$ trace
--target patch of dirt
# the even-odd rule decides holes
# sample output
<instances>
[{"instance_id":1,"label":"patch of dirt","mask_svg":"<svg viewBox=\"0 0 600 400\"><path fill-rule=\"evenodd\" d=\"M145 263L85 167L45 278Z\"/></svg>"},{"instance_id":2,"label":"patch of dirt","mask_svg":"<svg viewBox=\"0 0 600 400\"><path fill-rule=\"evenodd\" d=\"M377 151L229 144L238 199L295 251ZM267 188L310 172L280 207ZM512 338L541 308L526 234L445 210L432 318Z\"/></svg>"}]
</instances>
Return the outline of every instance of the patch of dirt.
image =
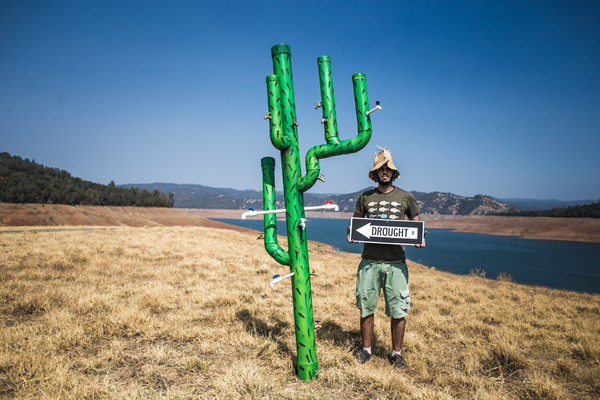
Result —
<instances>
[{"instance_id":1,"label":"patch of dirt","mask_svg":"<svg viewBox=\"0 0 600 400\"><path fill-rule=\"evenodd\" d=\"M506 236L516 236L531 239L558 240L600 243L600 219L588 218L569 218L535 217L484 216L452 216L426 215L423 218L427 227L434 228L451 229L456 231Z\"/></svg>"},{"instance_id":2,"label":"patch of dirt","mask_svg":"<svg viewBox=\"0 0 600 400\"><path fill-rule=\"evenodd\" d=\"M130 226L134 227L151 226L199 226L210 227L255 233L251 230L207 219L178 209L166 208L134 207L117 207L54 205L42 204L22 204L0 203L0 226L12 227L19 226Z\"/></svg>"}]
</instances>

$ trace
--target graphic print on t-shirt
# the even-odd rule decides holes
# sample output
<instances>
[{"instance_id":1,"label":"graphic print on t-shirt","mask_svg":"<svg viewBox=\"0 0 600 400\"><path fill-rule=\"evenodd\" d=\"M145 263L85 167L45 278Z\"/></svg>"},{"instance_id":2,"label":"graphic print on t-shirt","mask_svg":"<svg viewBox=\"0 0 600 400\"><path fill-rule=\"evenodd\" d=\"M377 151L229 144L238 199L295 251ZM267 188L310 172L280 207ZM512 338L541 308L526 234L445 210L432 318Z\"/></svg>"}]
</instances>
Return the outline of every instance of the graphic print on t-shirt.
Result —
<instances>
[{"instance_id":1,"label":"graphic print on t-shirt","mask_svg":"<svg viewBox=\"0 0 600 400\"><path fill-rule=\"evenodd\" d=\"M382 201L378 202L372 201L367 204L368 207L367 212L368 210L367 218L371 218L390 219L394 220L399 219L403 219L404 215L404 209L406 208L401 205L403 204L393 201L394 202Z\"/></svg>"}]
</instances>

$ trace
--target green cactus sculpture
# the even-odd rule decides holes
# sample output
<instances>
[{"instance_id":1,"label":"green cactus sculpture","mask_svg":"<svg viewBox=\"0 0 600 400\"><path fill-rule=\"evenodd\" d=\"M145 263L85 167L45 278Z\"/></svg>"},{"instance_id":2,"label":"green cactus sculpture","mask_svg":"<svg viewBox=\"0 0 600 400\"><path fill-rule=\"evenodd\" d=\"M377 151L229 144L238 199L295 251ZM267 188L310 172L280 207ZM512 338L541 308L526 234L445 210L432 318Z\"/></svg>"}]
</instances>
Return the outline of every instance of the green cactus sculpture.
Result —
<instances>
[{"instance_id":1,"label":"green cactus sculpture","mask_svg":"<svg viewBox=\"0 0 600 400\"><path fill-rule=\"evenodd\" d=\"M358 136L349 140L340 140L338 134L330 58L326 56L318 57L321 101L316 108L322 106L326 143L311 148L306 155L306 174L302 176L298 139L298 126L296 115L291 64L290 46L281 44L272 47L271 52L273 61L274 75L267 76L268 102L269 111L266 118L270 121L270 136L273 146L281 152L288 244L288 250L281 249L277 241L276 218L274 213L264 214L264 244L267 251L278 263L291 267L293 301L297 354L297 372L300 379L306 381L316 378L318 370L316 351L308 252L305 224L304 202L303 193L312 187L320 175L320 159L357 152L366 146L372 134L365 74L355 74L352 78L358 127ZM275 160L271 157L262 158L264 211L275 210L275 197L274 176Z\"/></svg>"}]
</instances>

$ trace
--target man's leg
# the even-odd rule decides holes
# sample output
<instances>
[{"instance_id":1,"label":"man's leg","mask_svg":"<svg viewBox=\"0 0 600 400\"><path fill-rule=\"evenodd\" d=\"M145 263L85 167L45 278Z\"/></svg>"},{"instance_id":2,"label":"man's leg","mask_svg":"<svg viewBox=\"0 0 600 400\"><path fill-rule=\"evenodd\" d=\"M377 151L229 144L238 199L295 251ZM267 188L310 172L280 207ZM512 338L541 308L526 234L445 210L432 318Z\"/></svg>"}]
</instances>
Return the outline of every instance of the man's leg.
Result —
<instances>
[{"instance_id":1,"label":"man's leg","mask_svg":"<svg viewBox=\"0 0 600 400\"><path fill-rule=\"evenodd\" d=\"M356 293L357 307L359 308L361 316L360 321L360 325L363 347L357 354L357 358L360 363L366 363L371 357L371 349L374 326L374 315L377 310L377 306L380 288L378 263L362 260L358 267Z\"/></svg>"},{"instance_id":2,"label":"man's leg","mask_svg":"<svg viewBox=\"0 0 600 400\"><path fill-rule=\"evenodd\" d=\"M357 352L356 356L359 363L363 364L367 362L371 359L372 355L371 347L374 327L374 313L366 317L361 317L360 324L363 348Z\"/></svg>"},{"instance_id":3,"label":"man's leg","mask_svg":"<svg viewBox=\"0 0 600 400\"><path fill-rule=\"evenodd\" d=\"M396 319L392 318L391 321L391 326L392 344L394 352L400 352L402 348L403 343L406 324L405 318ZM363 343L364 341L364 333L363 335Z\"/></svg>"},{"instance_id":4,"label":"man's leg","mask_svg":"<svg viewBox=\"0 0 600 400\"><path fill-rule=\"evenodd\" d=\"M362 339L363 347L371 347L372 343L372 339L374 327L374 314L365 317L360 319L360 323Z\"/></svg>"}]
</instances>

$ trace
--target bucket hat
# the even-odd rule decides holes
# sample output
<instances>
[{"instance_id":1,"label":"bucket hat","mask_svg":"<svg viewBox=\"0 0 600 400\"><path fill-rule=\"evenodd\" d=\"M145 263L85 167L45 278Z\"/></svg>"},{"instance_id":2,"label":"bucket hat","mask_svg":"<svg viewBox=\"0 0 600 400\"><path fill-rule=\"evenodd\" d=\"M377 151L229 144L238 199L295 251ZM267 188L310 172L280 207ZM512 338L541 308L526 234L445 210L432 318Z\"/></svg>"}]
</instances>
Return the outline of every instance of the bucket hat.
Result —
<instances>
[{"instance_id":1,"label":"bucket hat","mask_svg":"<svg viewBox=\"0 0 600 400\"><path fill-rule=\"evenodd\" d=\"M392 177L394 179L398 178L400 175L398 170L395 166L392 159L391 151L387 149L380 148L380 151L374 155L374 164L373 168L369 172L369 178L377 182L377 170L382 167L386 164L388 168L394 171Z\"/></svg>"}]
</instances>

